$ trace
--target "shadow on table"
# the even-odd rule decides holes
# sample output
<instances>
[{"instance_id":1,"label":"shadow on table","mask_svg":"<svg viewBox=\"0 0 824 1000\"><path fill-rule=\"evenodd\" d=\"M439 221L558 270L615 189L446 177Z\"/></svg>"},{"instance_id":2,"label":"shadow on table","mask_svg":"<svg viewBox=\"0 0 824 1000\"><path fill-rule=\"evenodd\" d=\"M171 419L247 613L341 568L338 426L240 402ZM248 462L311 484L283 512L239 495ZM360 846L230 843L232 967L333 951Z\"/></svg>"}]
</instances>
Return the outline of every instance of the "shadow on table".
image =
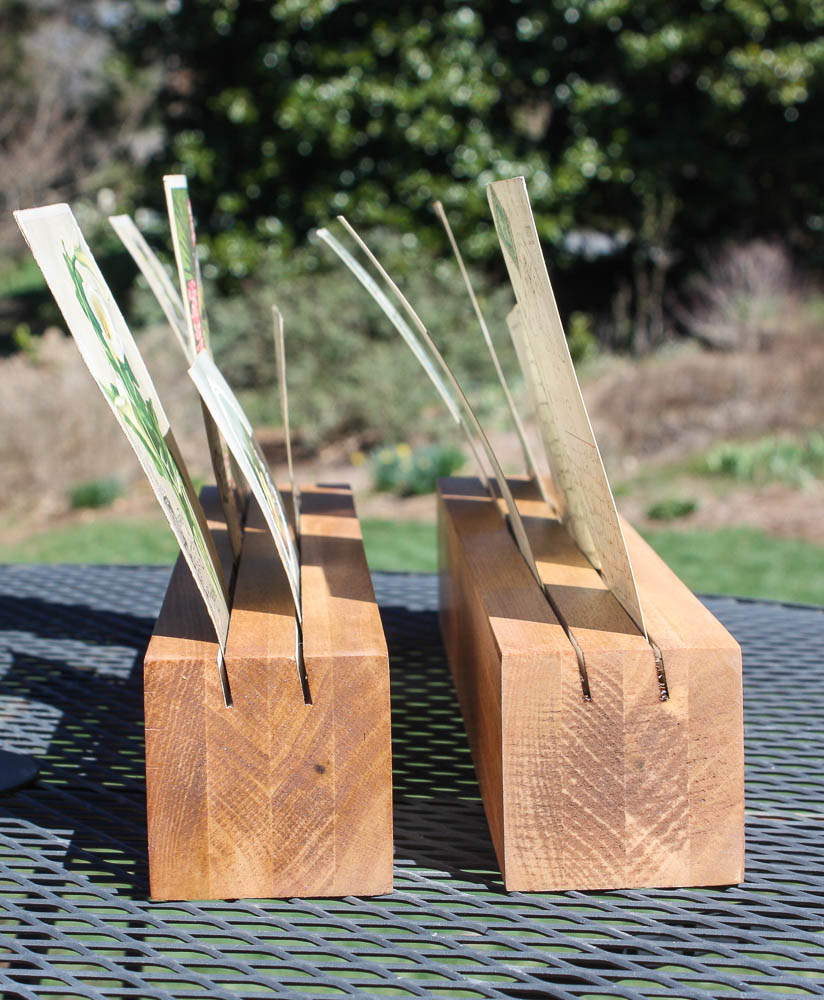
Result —
<instances>
[{"instance_id":1,"label":"shadow on table","mask_svg":"<svg viewBox=\"0 0 824 1000\"><path fill-rule=\"evenodd\" d=\"M71 604L47 601L41 598L27 597L20 598L4 593L0 598L0 644L3 640L3 632L10 630L28 632L43 639L85 641L95 645L133 646L142 653L154 625L154 619L104 609L94 608L84 604Z\"/></svg>"},{"instance_id":2,"label":"shadow on table","mask_svg":"<svg viewBox=\"0 0 824 1000\"><path fill-rule=\"evenodd\" d=\"M409 860L426 869L447 873L455 878L504 891L481 799L467 739L439 631L436 611L412 611L402 606L382 606L381 611L390 657L392 712L395 856L397 865Z\"/></svg>"},{"instance_id":3,"label":"shadow on table","mask_svg":"<svg viewBox=\"0 0 824 1000\"><path fill-rule=\"evenodd\" d=\"M24 751L27 732L34 748L49 747L41 758L41 777L33 787L0 798L0 823L31 824L54 838L49 857L61 856L66 869L134 899L148 898L141 658L154 623L151 619L77 605L53 604L41 599L5 599L0 608L0 648L5 645L10 664L0 683L0 702L14 707L7 727L17 733L16 748ZM403 607L383 607L382 614L390 652L395 800L395 854L400 865L407 861L472 882L500 889L500 879L461 718L433 612L413 612ZM25 643L2 632L26 632L46 641ZM121 650L134 649L131 665ZM22 710L27 720L13 716Z\"/></svg>"},{"instance_id":4,"label":"shadow on table","mask_svg":"<svg viewBox=\"0 0 824 1000\"><path fill-rule=\"evenodd\" d=\"M0 717L17 751L25 751L28 740L42 767L39 780L30 787L0 798L0 827L32 824L47 838L51 833L53 845L38 840L37 852L59 861L70 871L136 898L148 896L141 658L153 625L152 619L93 608L85 605L66 605L33 598L17 599L4 594L0 603L0 640L8 665L0 683ZM10 632L24 632L36 638L21 640ZM135 649L131 664L122 650ZM88 643L88 652L75 644L79 642Z\"/></svg>"}]
</instances>

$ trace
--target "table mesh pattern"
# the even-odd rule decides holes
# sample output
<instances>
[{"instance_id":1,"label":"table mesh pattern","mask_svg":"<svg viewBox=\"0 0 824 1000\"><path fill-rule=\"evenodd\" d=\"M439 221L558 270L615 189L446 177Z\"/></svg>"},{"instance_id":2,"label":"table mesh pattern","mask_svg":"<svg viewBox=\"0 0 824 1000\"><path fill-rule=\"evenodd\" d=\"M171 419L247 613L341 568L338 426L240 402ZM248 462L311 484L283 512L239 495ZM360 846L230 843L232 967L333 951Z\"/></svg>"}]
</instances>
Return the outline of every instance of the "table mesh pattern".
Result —
<instances>
[{"instance_id":1,"label":"table mesh pattern","mask_svg":"<svg viewBox=\"0 0 824 1000\"><path fill-rule=\"evenodd\" d=\"M437 629L435 577L376 575L391 657L394 731L396 893L386 897L363 899L148 903L140 662L169 574L162 568L21 567L0 568L0 745L38 755L43 770L36 786L0 798L0 993L6 998L363 997L513 998L759 997L824 995L824 879L820 870L823 823L824 616L817 610L716 598L707 603L744 645L748 760L748 876L744 886L724 889L507 894L502 887Z\"/></svg>"}]
</instances>

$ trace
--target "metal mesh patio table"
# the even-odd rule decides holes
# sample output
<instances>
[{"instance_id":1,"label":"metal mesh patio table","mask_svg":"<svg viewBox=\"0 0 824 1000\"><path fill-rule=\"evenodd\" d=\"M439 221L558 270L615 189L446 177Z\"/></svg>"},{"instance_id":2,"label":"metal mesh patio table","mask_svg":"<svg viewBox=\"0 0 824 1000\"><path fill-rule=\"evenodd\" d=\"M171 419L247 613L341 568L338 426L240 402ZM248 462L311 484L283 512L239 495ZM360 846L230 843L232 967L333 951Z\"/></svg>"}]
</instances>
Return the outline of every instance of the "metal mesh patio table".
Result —
<instances>
[{"instance_id":1,"label":"metal mesh patio table","mask_svg":"<svg viewBox=\"0 0 824 1000\"><path fill-rule=\"evenodd\" d=\"M156 903L148 901L143 755L141 660L170 572L160 567L0 566L0 747L38 755L42 771L38 783L0 798L0 993L4 998L377 997L493 998L726 997L824 996L824 613L819 609L725 598L706 598L707 604L743 645L747 760L747 881L739 888L522 894L505 892L496 866L467 743L437 628L437 579L431 575L374 575L389 646L392 672L396 891L386 897Z\"/></svg>"}]
</instances>

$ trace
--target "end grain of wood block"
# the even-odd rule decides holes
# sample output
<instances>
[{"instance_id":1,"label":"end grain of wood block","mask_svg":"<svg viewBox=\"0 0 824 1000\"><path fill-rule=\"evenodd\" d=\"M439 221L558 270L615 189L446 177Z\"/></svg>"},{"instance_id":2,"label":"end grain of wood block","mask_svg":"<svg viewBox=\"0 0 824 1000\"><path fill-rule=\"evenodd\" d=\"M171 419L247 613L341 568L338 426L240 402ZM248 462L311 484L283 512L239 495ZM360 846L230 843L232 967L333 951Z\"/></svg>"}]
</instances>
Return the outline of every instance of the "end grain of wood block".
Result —
<instances>
[{"instance_id":1,"label":"end grain of wood block","mask_svg":"<svg viewBox=\"0 0 824 1000\"><path fill-rule=\"evenodd\" d=\"M148 838L151 894L154 898L208 898L210 872L207 797L207 689L212 674L218 686L218 646L215 631L185 560L180 556L175 565L144 661L144 693ZM203 489L200 499L227 579L231 576L233 557L216 487Z\"/></svg>"},{"instance_id":2,"label":"end grain of wood block","mask_svg":"<svg viewBox=\"0 0 824 1000\"><path fill-rule=\"evenodd\" d=\"M565 685L581 689L575 652L505 528L494 502L477 493L481 486L475 480L451 479L442 481L439 496L439 544L442 551L440 617L449 662L461 706L496 853L508 887L530 881L562 855L563 832L560 803L562 788L557 722Z\"/></svg>"},{"instance_id":3,"label":"end grain of wood block","mask_svg":"<svg viewBox=\"0 0 824 1000\"><path fill-rule=\"evenodd\" d=\"M668 711L687 735L685 796L687 800L689 859L689 885L737 884L743 881L745 858L744 827L744 760L742 661L740 645L627 522L621 521L645 612L648 633L661 650L669 692Z\"/></svg>"},{"instance_id":4,"label":"end grain of wood block","mask_svg":"<svg viewBox=\"0 0 824 1000\"><path fill-rule=\"evenodd\" d=\"M208 898L369 895L392 891L392 815L388 667L387 652L350 491L345 487L307 487L302 495L302 571L305 663L312 703L306 703L298 669L295 622L286 579L259 508L250 506L234 598L226 660L232 699L231 709L224 705L215 665L202 659L185 694L187 727L179 743L185 806L178 810L169 798L167 774L153 774L154 821L150 833L152 895L156 898ZM155 716L169 715L168 699L177 692L157 691ZM177 812L198 822L174 823ZM185 784L194 772L198 780Z\"/></svg>"}]
</instances>

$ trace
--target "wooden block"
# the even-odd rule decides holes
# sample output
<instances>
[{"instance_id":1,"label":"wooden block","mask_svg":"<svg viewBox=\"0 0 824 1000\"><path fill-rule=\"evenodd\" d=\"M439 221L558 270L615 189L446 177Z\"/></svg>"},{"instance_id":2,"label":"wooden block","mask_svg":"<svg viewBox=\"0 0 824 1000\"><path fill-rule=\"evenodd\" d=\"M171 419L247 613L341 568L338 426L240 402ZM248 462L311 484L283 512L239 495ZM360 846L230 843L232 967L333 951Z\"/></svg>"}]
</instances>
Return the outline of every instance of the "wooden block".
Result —
<instances>
[{"instance_id":1,"label":"wooden block","mask_svg":"<svg viewBox=\"0 0 824 1000\"><path fill-rule=\"evenodd\" d=\"M392 815L388 656L351 495L348 487L307 487L302 493L301 537L304 658L310 703L298 667L295 622L288 585L260 509L251 504L235 588L226 659L233 705L224 704L216 667L216 646L195 638L188 623L200 606L193 583L176 567L145 663L151 893L157 899L359 895L381 894L392 889Z\"/></svg>"},{"instance_id":2,"label":"wooden block","mask_svg":"<svg viewBox=\"0 0 824 1000\"><path fill-rule=\"evenodd\" d=\"M151 892L157 898L167 898L167 887L182 883L182 873L188 883L206 890L209 880L206 727L206 683L212 673L217 681L218 646L210 619L185 560L180 556L175 564L157 622L144 659L144 691L147 809ZM227 580L230 576L233 558L217 491L213 486L202 491L200 499Z\"/></svg>"},{"instance_id":3,"label":"wooden block","mask_svg":"<svg viewBox=\"0 0 824 1000\"><path fill-rule=\"evenodd\" d=\"M441 620L447 652L467 728L495 847L507 888L521 890L594 889L734 883L743 879L743 753L740 650L733 639L632 530L628 540L650 632L662 652L670 698L662 702L656 660L652 649L557 520L551 517L534 483L510 480L551 604L531 578L496 506L477 480L448 479L439 486ZM591 700L587 700L576 647L580 650Z\"/></svg>"},{"instance_id":4,"label":"wooden block","mask_svg":"<svg viewBox=\"0 0 824 1000\"><path fill-rule=\"evenodd\" d=\"M441 554L441 624L449 662L461 706L496 853L508 887L524 887L540 876L543 859L561 852L562 775L558 768L564 736L556 725L567 690L581 691L576 655L505 527L494 502L487 498L476 480L442 480L439 492L439 547Z\"/></svg>"},{"instance_id":5,"label":"wooden block","mask_svg":"<svg viewBox=\"0 0 824 1000\"><path fill-rule=\"evenodd\" d=\"M738 884L744 879L744 761L742 665L740 645L626 521L622 525L645 611L648 633L661 650L669 692L668 711L679 728L686 731L686 760L679 763L687 770L680 791L687 801L688 825L684 833L689 845L689 878L688 885Z\"/></svg>"}]
</instances>

